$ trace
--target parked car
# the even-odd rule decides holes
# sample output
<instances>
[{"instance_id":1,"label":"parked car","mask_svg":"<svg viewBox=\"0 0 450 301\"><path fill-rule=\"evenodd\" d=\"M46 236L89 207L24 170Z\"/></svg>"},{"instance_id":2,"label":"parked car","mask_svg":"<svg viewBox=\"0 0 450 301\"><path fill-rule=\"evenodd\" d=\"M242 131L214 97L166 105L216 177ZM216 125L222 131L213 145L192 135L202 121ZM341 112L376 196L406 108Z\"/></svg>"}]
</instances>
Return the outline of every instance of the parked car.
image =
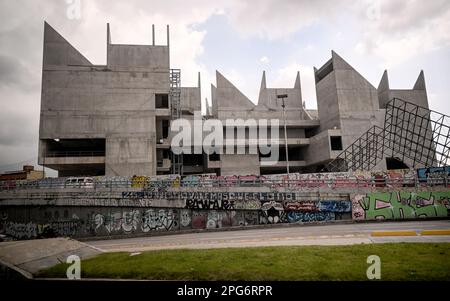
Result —
<instances>
[{"instance_id":1,"label":"parked car","mask_svg":"<svg viewBox=\"0 0 450 301\"><path fill-rule=\"evenodd\" d=\"M94 179L90 177L70 177L66 179L65 183L65 187L68 188L94 188Z\"/></svg>"}]
</instances>

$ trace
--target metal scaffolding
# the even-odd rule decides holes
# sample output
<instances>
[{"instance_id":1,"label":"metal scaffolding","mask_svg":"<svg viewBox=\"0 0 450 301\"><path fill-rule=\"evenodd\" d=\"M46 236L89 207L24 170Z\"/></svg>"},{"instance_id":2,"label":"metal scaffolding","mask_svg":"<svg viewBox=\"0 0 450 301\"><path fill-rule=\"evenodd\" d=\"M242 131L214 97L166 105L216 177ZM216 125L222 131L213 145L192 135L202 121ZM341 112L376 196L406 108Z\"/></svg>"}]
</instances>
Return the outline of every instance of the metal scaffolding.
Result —
<instances>
[{"instance_id":1,"label":"metal scaffolding","mask_svg":"<svg viewBox=\"0 0 450 301\"><path fill-rule=\"evenodd\" d=\"M169 97L171 112L171 121L181 118L181 106L180 102L181 96L181 85L180 76L181 74L180 69L170 69L169 78L170 89L169 92ZM172 174L176 174L181 175L183 174L183 154L175 154L171 151L171 168Z\"/></svg>"},{"instance_id":2,"label":"metal scaffolding","mask_svg":"<svg viewBox=\"0 0 450 301\"><path fill-rule=\"evenodd\" d=\"M387 105L386 109L384 127L374 126L357 139L325 167L322 171L333 172L343 171L372 170L384 157L391 157L403 161L407 161L410 168L424 167L445 166L450 165L450 117L440 113L394 97Z\"/></svg>"}]
</instances>

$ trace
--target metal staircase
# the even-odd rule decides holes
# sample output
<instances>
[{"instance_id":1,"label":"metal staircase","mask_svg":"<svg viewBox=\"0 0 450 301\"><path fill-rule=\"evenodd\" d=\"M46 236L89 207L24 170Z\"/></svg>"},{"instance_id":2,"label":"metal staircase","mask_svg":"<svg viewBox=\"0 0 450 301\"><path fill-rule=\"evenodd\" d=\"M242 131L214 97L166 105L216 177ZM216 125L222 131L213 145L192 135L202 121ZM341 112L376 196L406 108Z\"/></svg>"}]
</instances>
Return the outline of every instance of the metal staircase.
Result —
<instances>
[{"instance_id":1,"label":"metal staircase","mask_svg":"<svg viewBox=\"0 0 450 301\"><path fill-rule=\"evenodd\" d=\"M180 69L170 69L169 78L170 89L169 90L169 97L171 112L171 120L173 120L181 118L181 85L180 76L181 74ZM176 174L181 175L183 174L183 154L175 154L171 151L171 170L172 174Z\"/></svg>"},{"instance_id":2,"label":"metal staircase","mask_svg":"<svg viewBox=\"0 0 450 301\"><path fill-rule=\"evenodd\" d=\"M374 126L357 139L321 170L325 172L331 172L365 170L372 170L384 157L391 157L403 161L407 160L411 168L416 168L419 164L426 167L439 166L446 166L450 164L450 117L440 113L394 97L387 105L386 109L384 127Z\"/></svg>"}]
</instances>

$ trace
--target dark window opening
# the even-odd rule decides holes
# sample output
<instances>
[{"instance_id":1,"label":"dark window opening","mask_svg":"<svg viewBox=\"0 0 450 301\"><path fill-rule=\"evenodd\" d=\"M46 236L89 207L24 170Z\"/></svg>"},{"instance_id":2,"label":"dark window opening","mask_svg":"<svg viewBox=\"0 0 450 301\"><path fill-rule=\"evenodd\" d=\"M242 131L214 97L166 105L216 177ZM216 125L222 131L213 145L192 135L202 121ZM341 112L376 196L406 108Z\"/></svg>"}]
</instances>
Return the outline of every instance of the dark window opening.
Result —
<instances>
[{"instance_id":1,"label":"dark window opening","mask_svg":"<svg viewBox=\"0 0 450 301\"><path fill-rule=\"evenodd\" d=\"M330 140L331 148L332 151L338 151L343 150L342 141L342 137L340 136L330 136Z\"/></svg>"},{"instance_id":2,"label":"dark window opening","mask_svg":"<svg viewBox=\"0 0 450 301\"><path fill-rule=\"evenodd\" d=\"M214 153L212 154L210 154L209 157L209 161L220 161L220 154Z\"/></svg>"},{"instance_id":3,"label":"dark window opening","mask_svg":"<svg viewBox=\"0 0 450 301\"><path fill-rule=\"evenodd\" d=\"M183 154L183 165L188 166L203 166L203 154Z\"/></svg>"},{"instance_id":4,"label":"dark window opening","mask_svg":"<svg viewBox=\"0 0 450 301\"><path fill-rule=\"evenodd\" d=\"M300 161L304 160L303 155L303 153L301 147L294 147L290 148L289 146L288 151L288 157L289 161Z\"/></svg>"},{"instance_id":5,"label":"dark window opening","mask_svg":"<svg viewBox=\"0 0 450 301\"><path fill-rule=\"evenodd\" d=\"M305 131L305 138L310 138L318 134L318 128L306 128Z\"/></svg>"},{"instance_id":6,"label":"dark window opening","mask_svg":"<svg viewBox=\"0 0 450 301\"><path fill-rule=\"evenodd\" d=\"M327 76L329 74L334 70L332 60L330 59L326 64L315 73L315 77L316 83L317 83Z\"/></svg>"},{"instance_id":7,"label":"dark window opening","mask_svg":"<svg viewBox=\"0 0 450 301\"><path fill-rule=\"evenodd\" d=\"M387 168L388 170L397 169L409 169L409 167L401 160L397 158L392 158L392 157L390 158L386 158L386 162Z\"/></svg>"},{"instance_id":8,"label":"dark window opening","mask_svg":"<svg viewBox=\"0 0 450 301\"><path fill-rule=\"evenodd\" d=\"M169 133L169 120L162 120L162 138L165 139L168 137Z\"/></svg>"},{"instance_id":9,"label":"dark window opening","mask_svg":"<svg viewBox=\"0 0 450 301\"><path fill-rule=\"evenodd\" d=\"M105 156L105 139L49 139L45 140L45 144L46 150L44 155L47 157L74 157L97 156Z\"/></svg>"},{"instance_id":10,"label":"dark window opening","mask_svg":"<svg viewBox=\"0 0 450 301\"><path fill-rule=\"evenodd\" d=\"M169 108L168 95L169 94L155 94L155 108L160 109L167 109Z\"/></svg>"}]
</instances>

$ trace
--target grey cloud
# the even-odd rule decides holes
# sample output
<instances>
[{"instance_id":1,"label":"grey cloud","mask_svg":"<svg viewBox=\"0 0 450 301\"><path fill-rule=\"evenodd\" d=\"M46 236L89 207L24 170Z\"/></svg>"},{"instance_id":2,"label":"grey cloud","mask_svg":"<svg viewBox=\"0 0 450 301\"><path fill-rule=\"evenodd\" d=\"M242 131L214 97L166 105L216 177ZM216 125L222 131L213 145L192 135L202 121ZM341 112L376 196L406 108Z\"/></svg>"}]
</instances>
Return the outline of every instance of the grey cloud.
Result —
<instances>
[{"instance_id":1,"label":"grey cloud","mask_svg":"<svg viewBox=\"0 0 450 301\"><path fill-rule=\"evenodd\" d=\"M39 88L40 79L38 75L31 72L20 60L15 57L3 55L0 54L0 85L5 86L10 86L11 88L23 90L28 91L34 91Z\"/></svg>"},{"instance_id":2,"label":"grey cloud","mask_svg":"<svg viewBox=\"0 0 450 301\"><path fill-rule=\"evenodd\" d=\"M11 145L18 146L31 146L37 143L38 135L38 116L31 118L24 114L19 113L12 114L1 114L0 117L1 121L0 128L0 147Z\"/></svg>"}]
</instances>

